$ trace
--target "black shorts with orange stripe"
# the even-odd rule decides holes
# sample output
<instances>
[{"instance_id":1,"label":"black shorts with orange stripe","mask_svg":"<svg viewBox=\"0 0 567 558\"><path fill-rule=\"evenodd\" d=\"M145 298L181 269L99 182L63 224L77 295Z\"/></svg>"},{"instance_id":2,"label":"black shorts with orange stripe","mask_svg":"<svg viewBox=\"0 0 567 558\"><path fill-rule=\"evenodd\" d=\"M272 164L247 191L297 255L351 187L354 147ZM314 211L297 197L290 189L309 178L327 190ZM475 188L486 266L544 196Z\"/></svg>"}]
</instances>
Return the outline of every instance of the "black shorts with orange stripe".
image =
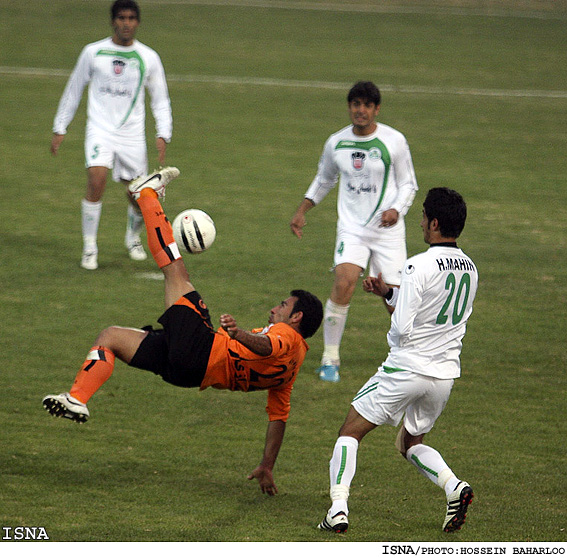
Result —
<instances>
[{"instance_id":1,"label":"black shorts with orange stripe","mask_svg":"<svg viewBox=\"0 0 567 558\"><path fill-rule=\"evenodd\" d=\"M163 378L166 382L181 387L199 387L205 374L215 334L210 318L209 311L196 290L185 295L163 313L158 321L164 329L154 329L150 326L144 327L148 332L131 361L130 366L153 372Z\"/></svg>"}]
</instances>

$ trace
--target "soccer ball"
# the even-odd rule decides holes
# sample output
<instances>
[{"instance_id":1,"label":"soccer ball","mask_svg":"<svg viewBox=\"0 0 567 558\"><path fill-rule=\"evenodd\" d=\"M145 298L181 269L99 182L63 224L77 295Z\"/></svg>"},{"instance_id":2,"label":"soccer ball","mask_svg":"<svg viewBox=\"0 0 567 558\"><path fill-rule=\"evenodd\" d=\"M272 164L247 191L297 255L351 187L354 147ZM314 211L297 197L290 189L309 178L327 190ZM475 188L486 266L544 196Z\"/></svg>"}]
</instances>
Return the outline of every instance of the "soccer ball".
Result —
<instances>
[{"instance_id":1,"label":"soccer ball","mask_svg":"<svg viewBox=\"0 0 567 558\"><path fill-rule=\"evenodd\" d=\"M211 217L206 213L198 209L188 209L176 216L172 224L174 238L179 247L183 247L188 252L192 254L200 253L208 249L214 241L216 236L216 230L215 225Z\"/></svg>"}]
</instances>

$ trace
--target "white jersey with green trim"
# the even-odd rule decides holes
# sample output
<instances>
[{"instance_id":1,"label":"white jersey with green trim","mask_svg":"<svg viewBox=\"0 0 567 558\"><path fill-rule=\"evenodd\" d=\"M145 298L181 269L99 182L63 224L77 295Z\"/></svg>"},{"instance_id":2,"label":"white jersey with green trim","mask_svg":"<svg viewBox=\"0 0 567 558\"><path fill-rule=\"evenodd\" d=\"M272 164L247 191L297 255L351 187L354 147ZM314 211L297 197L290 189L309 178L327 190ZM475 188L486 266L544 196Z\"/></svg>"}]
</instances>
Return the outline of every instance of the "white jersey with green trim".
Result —
<instances>
[{"instance_id":1,"label":"white jersey with green trim","mask_svg":"<svg viewBox=\"0 0 567 558\"><path fill-rule=\"evenodd\" d=\"M461 372L460 357L467 321L471 315L478 284L478 271L472 260L454 244L437 244L430 247L427 251L408 259L403 272L399 291L387 338L390 348L389 354L382 366L386 372L394 370L406 370L435 378L450 379L459 377Z\"/></svg>"},{"instance_id":2,"label":"white jersey with green trim","mask_svg":"<svg viewBox=\"0 0 567 558\"><path fill-rule=\"evenodd\" d=\"M87 130L100 131L126 137L145 137L145 88L150 93L151 107L156 123L156 136L170 141L172 133L172 112L164 68L157 52L136 40L129 46L121 46L114 43L110 37L84 46L61 98L54 121L53 132L60 134L66 133L80 103L85 86L89 84L87 111Z\"/></svg>"},{"instance_id":3,"label":"white jersey with green trim","mask_svg":"<svg viewBox=\"0 0 567 558\"><path fill-rule=\"evenodd\" d=\"M352 125L346 127L329 137L325 144L316 176L305 194L315 205L319 204L339 180L338 205L339 225L345 226L352 232L366 235L380 224L382 211L389 209L396 209L401 217L405 216L413 201L418 188L409 146L404 135L391 127L378 122L375 132L367 136L358 136L354 134Z\"/></svg>"}]
</instances>

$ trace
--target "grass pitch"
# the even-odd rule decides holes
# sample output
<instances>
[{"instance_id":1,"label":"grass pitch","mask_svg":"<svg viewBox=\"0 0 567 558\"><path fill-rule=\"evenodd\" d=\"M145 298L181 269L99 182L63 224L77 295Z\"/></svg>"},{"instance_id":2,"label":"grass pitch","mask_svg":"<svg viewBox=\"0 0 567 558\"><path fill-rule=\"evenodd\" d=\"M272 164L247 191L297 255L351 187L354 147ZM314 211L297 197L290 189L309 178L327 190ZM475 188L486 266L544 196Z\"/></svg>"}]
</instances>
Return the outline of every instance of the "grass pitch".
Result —
<instances>
[{"instance_id":1,"label":"grass pitch","mask_svg":"<svg viewBox=\"0 0 567 558\"><path fill-rule=\"evenodd\" d=\"M564 2L428 2L342 3L343 10L325 2L251 3L143 2L139 39L159 51L168 75L174 114L174 136L167 158L183 172L169 190L164 207L170 217L189 207L201 208L214 217L219 234L210 252L186 259L194 281L215 317L228 310L247 328L265 324L269 309L293 288L306 288L327 299L336 219L334 194L310 213L304 239L298 242L287 225L313 176L326 137L348 123L345 96L354 80L371 78L384 90L380 120L403 131L410 142L420 190L407 219L409 253L424 250L419 223L423 198L431 186L453 186L467 198L470 216L460 243L480 267L480 288L463 351L463 371L447 408L427 440L476 491L465 529L449 537L440 530L445 505L443 494L402 461L394 448L395 429L377 428L360 446L358 471L351 492L351 528L340 538L314 529L328 507L328 459L352 396L386 356L388 319L380 303L359 290L354 297L342 349L341 383L325 385L314 376L322 348L322 333L317 333L294 390L292 413L275 473L280 495L268 499L246 477L261 458L266 424L265 395L177 389L149 374L117 364L114 375L89 403L92 419L83 426L49 417L40 406L44 394L67 390L99 330L109 325L141 326L155 322L162 310L163 286L153 262L130 262L123 247L126 209L122 188L110 183L105 198L99 238L99 271L80 270L80 200L84 190L83 149L84 101L56 160L48 154L52 120L67 77L83 45L108 34L108 2L32 1L24 4L0 0L1 149L0 187L0 315L2 346L0 361L0 526L44 526L52 541L373 541L565 541L565 376L567 188L565 182L567 94ZM153 157L152 120L149 116L149 148Z\"/></svg>"}]
</instances>

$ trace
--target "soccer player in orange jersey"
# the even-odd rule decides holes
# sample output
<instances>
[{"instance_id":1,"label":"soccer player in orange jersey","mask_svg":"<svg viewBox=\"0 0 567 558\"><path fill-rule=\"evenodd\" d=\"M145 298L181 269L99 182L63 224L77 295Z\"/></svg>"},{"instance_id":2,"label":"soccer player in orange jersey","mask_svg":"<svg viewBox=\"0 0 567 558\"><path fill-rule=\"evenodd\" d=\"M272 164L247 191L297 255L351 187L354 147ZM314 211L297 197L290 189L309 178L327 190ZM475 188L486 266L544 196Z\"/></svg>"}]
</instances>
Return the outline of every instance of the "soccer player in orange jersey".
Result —
<instances>
[{"instance_id":1,"label":"soccer player in orange jersey","mask_svg":"<svg viewBox=\"0 0 567 558\"><path fill-rule=\"evenodd\" d=\"M266 410L269 420L263 457L259 465L249 474L248 479L257 478L263 493L274 495L277 491L272 472L284 436L286 422L289 416L291 390L308 348L305 339L311 337L319 328L323 314L322 304L316 296L304 290L292 290L288 297L271 309L267 327L250 331L241 329L232 315L223 313L220 318L220 327L217 331L212 325L208 309L193 285L173 236L172 229L159 200L158 194L163 194L166 185L180 173L175 167L167 167L149 176L135 180L129 188L144 217L150 251L165 277L165 311L158 321L163 327L157 331L150 327L139 329L113 326L105 329L98 335L69 392L45 397L42 404L53 415L84 423L90 415L86 403L113 373L115 357L133 367L150 371L161 376L165 381L180 387L214 388L235 391L268 390Z\"/></svg>"}]
</instances>

